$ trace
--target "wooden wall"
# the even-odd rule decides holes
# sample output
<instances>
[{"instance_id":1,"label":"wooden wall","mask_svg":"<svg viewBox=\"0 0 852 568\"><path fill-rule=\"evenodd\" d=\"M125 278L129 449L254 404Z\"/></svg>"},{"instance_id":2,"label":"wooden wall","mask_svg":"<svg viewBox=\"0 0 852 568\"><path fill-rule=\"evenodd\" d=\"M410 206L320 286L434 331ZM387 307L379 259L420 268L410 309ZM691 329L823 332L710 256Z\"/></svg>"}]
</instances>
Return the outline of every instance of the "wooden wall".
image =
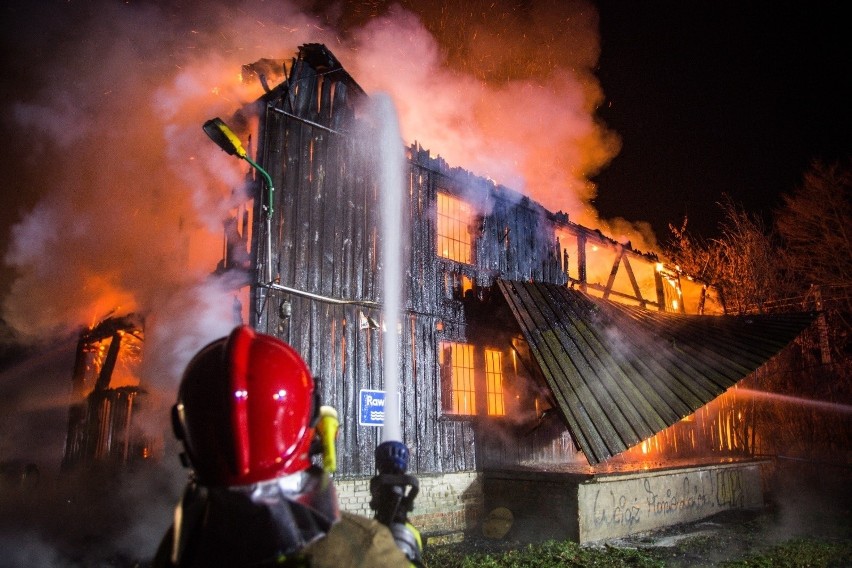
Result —
<instances>
[{"instance_id":1,"label":"wooden wall","mask_svg":"<svg viewBox=\"0 0 852 568\"><path fill-rule=\"evenodd\" d=\"M383 299L378 164L370 136L359 133L365 97L358 86L341 67L315 69L305 58L295 58L288 79L258 102L257 162L271 175L275 187L271 237L274 287L252 286L251 324L294 345L321 382L322 402L336 406L341 417L338 461L341 476L373 475L373 451L381 436L380 428L358 425L359 390L383 388L381 331L363 323L382 320L381 303ZM403 436L412 453L411 471L421 474L470 470L477 468L476 422L442 415L438 348L441 340L477 342L470 336L463 302L447 287L447 273L463 274L474 282L481 297L498 277L565 283L551 219L543 208L519 194L462 170L449 168L444 161L415 144L407 148L405 239L407 257L403 289L404 314L400 338L400 354ZM480 213L473 233L476 238L474 265L464 265L436 256L436 191L452 193L473 204ZM263 197L255 200L252 260L262 281L266 260ZM257 183L258 196L266 191Z\"/></svg>"}]
</instances>

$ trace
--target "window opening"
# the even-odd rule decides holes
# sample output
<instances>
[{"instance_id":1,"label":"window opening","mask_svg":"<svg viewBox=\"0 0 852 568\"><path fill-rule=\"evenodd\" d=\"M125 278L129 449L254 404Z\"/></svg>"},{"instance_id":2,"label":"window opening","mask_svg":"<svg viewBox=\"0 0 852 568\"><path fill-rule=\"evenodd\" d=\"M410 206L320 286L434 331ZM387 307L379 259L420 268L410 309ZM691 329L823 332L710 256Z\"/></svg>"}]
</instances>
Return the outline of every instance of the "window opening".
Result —
<instances>
[{"instance_id":1,"label":"window opening","mask_svg":"<svg viewBox=\"0 0 852 568\"><path fill-rule=\"evenodd\" d=\"M445 272L444 277L444 297L450 299L463 300L468 291L474 291L474 281L466 275L455 272Z\"/></svg>"},{"instance_id":2,"label":"window opening","mask_svg":"<svg viewBox=\"0 0 852 568\"><path fill-rule=\"evenodd\" d=\"M440 191L437 194L437 252L439 256L462 263L471 264L473 260L473 241L471 230L474 220L473 210L471 205L462 200Z\"/></svg>"},{"instance_id":3,"label":"window opening","mask_svg":"<svg viewBox=\"0 0 852 568\"><path fill-rule=\"evenodd\" d=\"M490 416L501 416L505 415L505 410L502 367L502 354L499 350L489 349L485 349L486 373L487 414Z\"/></svg>"},{"instance_id":4,"label":"window opening","mask_svg":"<svg viewBox=\"0 0 852 568\"><path fill-rule=\"evenodd\" d=\"M475 414L475 394L473 352L473 345L453 342L442 342L439 357L444 394L443 405L445 412L456 414L471 415Z\"/></svg>"}]
</instances>

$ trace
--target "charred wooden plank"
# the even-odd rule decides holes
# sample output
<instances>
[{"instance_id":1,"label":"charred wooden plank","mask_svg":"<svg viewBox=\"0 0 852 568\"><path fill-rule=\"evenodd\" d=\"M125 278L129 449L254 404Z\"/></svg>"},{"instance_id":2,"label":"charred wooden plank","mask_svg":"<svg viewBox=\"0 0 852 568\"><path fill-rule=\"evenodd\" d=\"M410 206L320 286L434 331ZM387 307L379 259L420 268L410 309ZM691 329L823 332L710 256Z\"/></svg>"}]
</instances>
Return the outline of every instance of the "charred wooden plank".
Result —
<instances>
[{"instance_id":1,"label":"charred wooden plank","mask_svg":"<svg viewBox=\"0 0 852 568\"><path fill-rule=\"evenodd\" d=\"M337 404L342 417L340 429L341 447L348 449L338 457L340 474L355 475L362 471L363 465L360 455L356 455L359 451L359 433L361 428L358 424L358 395L360 386L358 382L359 375L358 352L358 312L356 307L347 306L345 312L344 338L342 348L344 358L341 362L342 370L342 395Z\"/></svg>"},{"instance_id":2,"label":"charred wooden plank","mask_svg":"<svg viewBox=\"0 0 852 568\"><path fill-rule=\"evenodd\" d=\"M570 427L579 440L582 447L592 460L599 460L602 456L607 457L612 455L610 447L618 447L617 441L610 436L608 440L604 440L605 433L599 431L590 414L597 414L603 412L596 400L587 393L587 386L582 383L576 371L571 370L570 358L565 360L562 347L554 345L552 341L539 341L539 337L528 336L530 347L536 358L541 362L546 378L550 378L549 382L556 401L560 407ZM525 335L536 328L535 318L530 314L529 309L534 307L534 302L525 294L522 287L500 282L501 287L512 309L522 328L528 330ZM553 381L553 373L559 373L568 380L564 383ZM583 403L587 398L590 403L589 408ZM574 358L580 358L578 352ZM569 364L563 369L565 363Z\"/></svg>"}]
</instances>

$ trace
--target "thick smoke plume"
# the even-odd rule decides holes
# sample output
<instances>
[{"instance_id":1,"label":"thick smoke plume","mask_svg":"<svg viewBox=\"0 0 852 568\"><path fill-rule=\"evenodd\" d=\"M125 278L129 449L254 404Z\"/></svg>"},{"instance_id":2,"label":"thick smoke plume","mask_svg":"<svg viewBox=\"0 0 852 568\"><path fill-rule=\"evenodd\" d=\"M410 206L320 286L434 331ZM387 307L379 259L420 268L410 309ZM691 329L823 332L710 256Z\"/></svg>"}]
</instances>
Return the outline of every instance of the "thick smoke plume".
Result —
<instances>
[{"instance_id":1,"label":"thick smoke plume","mask_svg":"<svg viewBox=\"0 0 852 568\"><path fill-rule=\"evenodd\" d=\"M47 338L74 337L78 330L112 314L145 313L147 324L142 382L163 410L173 399L180 372L194 351L234 326L233 300L228 283L209 276L222 254L222 218L242 197L246 165L218 150L205 136L200 125L213 116L227 117L262 94L261 85L240 82L240 67L263 58L290 58L302 43L326 43L368 93L387 91L399 110L403 137L445 157L451 163L528 194L553 211L564 210L581 223L603 227L590 204L596 190L587 178L601 169L618 150L618 138L595 119L594 112L604 99L593 73L598 58L597 15L586 1L566 2L369 3L209 2L71 2L42 0L3 8L8 32L3 40L3 63L8 81L1 98L4 138L15 141L3 157L10 231L4 236L7 292L2 304L2 318L17 341L41 343ZM0 459L61 460L73 355L68 350L56 355L50 373L6 372L0 375L2 432ZM128 537L114 540L124 550L149 550L155 534L130 528ZM27 439L25 424L40 423L38 439ZM152 418L152 428L162 429L163 413ZM636 245L635 225L623 231ZM56 425L53 438L44 424ZM24 539L37 544L44 537Z\"/></svg>"},{"instance_id":2,"label":"thick smoke plume","mask_svg":"<svg viewBox=\"0 0 852 568\"><path fill-rule=\"evenodd\" d=\"M221 221L226 210L239 201L243 175L240 163L214 148L198 126L211 116L228 115L260 94L259 86L239 83L240 65L265 57L288 58L302 42L326 42L368 92L388 91L401 111L403 137L441 154L450 162L527 193L552 210L565 210L582 222L597 221L589 204L595 189L585 178L605 165L617 148L617 139L596 122L593 112L603 97L591 72L597 59L596 13L585 3L534 6L524 11L510 3L491 3L469 35L456 36L456 46L439 43L451 17L435 24L435 13L417 14L398 5L354 24L351 5L310 14L288 3L248 2L219 7L211 4L99 3L46 3L21 17L36 37L49 37L53 58L43 54L38 65L27 69L29 87L8 106L17 130L30 133L27 170L42 170L38 186L27 188L40 196L14 227L5 260L17 273L3 308L4 319L22 337L39 337L91 323L113 311L179 314L173 298L203 280L221 253ZM499 57L508 42L521 38L520 25L539 41L520 43L517 50L531 52L519 61ZM502 23L504 36L486 33L490 17ZM554 44L556 36L572 38L570 45ZM506 18L516 20L517 26L505 26Z\"/></svg>"},{"instance_id":3,"label":"thick smoke plume","mask_svg":"<svg viewBox=\"0 0 852 568\"><path fill-rule=\"evenodd\" d=\"M620 140L595 118L594 111L603 101L603 94L593 73L599 54L596 11L587 3L553 1L528 3L504 2L473 2L460 9L441 4L426 9L407 2L412 12L394 3L386 13L370 19L346 36L352 40L345 64L368 92L379 90L391 93L400 112L403 138L443 156L451 165L462 167L531 196L552 211L565 211L576 221L598 228L602 223L591 205L597 189L587 178L600 170L620 149ZM638 241L637 227L621 227L631 233Z\"/></svg>"}]
</instances>

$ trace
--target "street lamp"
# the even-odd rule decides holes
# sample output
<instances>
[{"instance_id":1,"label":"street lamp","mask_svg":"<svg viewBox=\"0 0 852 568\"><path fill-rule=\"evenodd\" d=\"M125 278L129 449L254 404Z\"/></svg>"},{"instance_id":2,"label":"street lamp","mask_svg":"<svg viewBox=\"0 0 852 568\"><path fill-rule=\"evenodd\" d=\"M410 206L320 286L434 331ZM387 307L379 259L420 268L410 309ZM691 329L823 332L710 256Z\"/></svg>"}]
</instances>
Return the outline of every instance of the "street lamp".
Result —
<instances>
[{"instance_id":1,"label":"street lamp","mask_svg":"<svg viewBox=\"0 0 852 568\"><path fill-rule=\"evenodd\" d=\"M274 188L270 174L249 157L238 138L234 133L220 118L216 117L204 123L203 130L213 142L229 155L234 155L246 161L265 178L268 189L267 203L263 205L266 213L266 247L267 251L266 266L266 284L272 284L272 256L271 233L271 222L273 214L273 204Z\"/></svg>"}]
</instances>

